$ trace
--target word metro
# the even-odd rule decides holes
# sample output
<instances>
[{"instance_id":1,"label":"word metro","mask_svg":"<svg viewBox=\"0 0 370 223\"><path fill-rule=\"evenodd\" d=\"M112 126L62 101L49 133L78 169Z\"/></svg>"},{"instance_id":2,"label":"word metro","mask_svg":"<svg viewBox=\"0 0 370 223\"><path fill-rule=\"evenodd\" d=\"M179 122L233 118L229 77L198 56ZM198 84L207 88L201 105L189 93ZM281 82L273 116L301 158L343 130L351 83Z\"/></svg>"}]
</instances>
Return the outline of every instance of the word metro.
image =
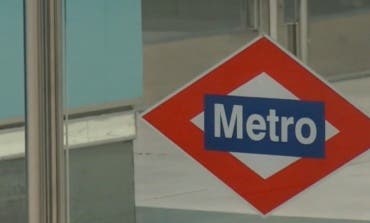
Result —
<instances>
[{"instance_id":1,"label":"word metro","mask_svg":"<svg viewBox=\"0 0 370 223\"><path fill-rule=\"evenodd\" d=\"M278 99L214 95L205 95L205 148L209 150L235 152L263 154L302 157L323 158L325 155L325 119L324 104L321 102L311 102L295 100Z\"/></svg>"}]
</instances>

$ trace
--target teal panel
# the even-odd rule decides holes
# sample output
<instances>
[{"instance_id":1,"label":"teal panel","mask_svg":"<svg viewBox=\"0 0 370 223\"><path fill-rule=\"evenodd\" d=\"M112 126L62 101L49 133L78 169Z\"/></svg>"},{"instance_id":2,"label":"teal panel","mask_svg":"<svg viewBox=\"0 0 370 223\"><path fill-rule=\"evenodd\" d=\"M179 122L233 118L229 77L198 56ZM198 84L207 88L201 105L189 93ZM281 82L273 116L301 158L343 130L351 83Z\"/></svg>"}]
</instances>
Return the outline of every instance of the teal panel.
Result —
<instances>
[{"instance_id":1,"label":"teal panel","mask_svg":"<svg viewBox=\"0 0 370 223\"><path fill-rule=\"evenodd\" d=\"M69 108L76 108L125 101L140 97L142 92L142 59L141 26L141 5L139 0L67 0L66 37L66 63L68 104ZM1 105L0 114L0 120L24 117L24 55L23 32L23 0L0 0L0 101Z\"/></svg>"},{"instance_id":2,"label":"teal panel","mask_svg":"<svg viewBox=\"0 0 370 223\"><path fill-rule=\"evenodd\" d=\"M23 0L1 0L0 3L0 106L0 119L5 119L24 116L24 64L23 49L24 51L23 42Z\"/></svg>"},{"instance_id":3,"label":"teal panel","mask_svg":"<svg viewBox=\"0 0 370 223\"><path fill-rule=\"evenodd\" d=\"M70 108L75 108L129 100L139 97L142 91L142 61L141 16L141 8L140 1L136 0L67 0L67 63L68 103Z\"/></svg>"}]
</instances>

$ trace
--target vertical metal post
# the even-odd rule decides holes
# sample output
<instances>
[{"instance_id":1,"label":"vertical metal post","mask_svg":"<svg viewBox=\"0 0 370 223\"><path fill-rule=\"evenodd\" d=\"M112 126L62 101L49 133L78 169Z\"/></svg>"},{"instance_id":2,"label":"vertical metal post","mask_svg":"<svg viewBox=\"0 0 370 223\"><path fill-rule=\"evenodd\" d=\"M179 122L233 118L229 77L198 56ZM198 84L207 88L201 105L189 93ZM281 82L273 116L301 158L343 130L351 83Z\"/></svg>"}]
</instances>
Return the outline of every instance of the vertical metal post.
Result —
<instances>
[{"instance_id":1,"label":"vertical metal post","mask_svg":"<svg viewBox=\"0 0 370 223\"><path fill-rule=\"evenodd\" d=\"M63 148L62 80L63 68L63 0L25 0L25 36L26 54L25 58L26 66L26 114L26 146L27 168L28 190L28 209L29 223L66 223L65 215L66 211L65 201L66 197L65 190L65 160Z\"/></svg>"},{"instance_id":2,"label":"vertical metal post","mask_svg":"<svg viewBox=\"0 0 370 223\"><path fill-rule=\"evenodd\" d=\"M300 9L299 7L300 13L300 57L303 62L306 63L308 62L308 4L307 0L300 0Z\"/></svg>"},{"instance_id":3,"label":"vertical metal post","mask_svg":"<svg viewBox=\"0 0 370 223\"><path fill-rule=\"evenodd\" d=\"M259 32L261 34L265 34L270 35L271 32L270 31L271 24L270 17L270 1L272 0L258 0L258 4L259 12L258 16Z\"/></svg>"},{"instance_id":4,"label":"vertical metal post","mask_svg":"<svg viewBox=\"0 0 370 223\"><path fill-rule=\"evenodd\" d=\"M288 50L298 57L300 57L300 49L301 51L300 44L300 11L299 7L300 5L300 1L298 0L284 0L283 5L282 11L283 15L283 21L285 32L285 34L282 39L284 42Z\"/></svg>"},{"instance_id":5,"label":"vertical metal post","mask_svg":"<svg viewBox=\"0 0 370 223\"><path fill-rule=\"evenodd\" d=\"M277 42L278 38L279 16L279 5L278 7L279 1L277 0L269 0L269 23L270 21L269 33L272 39L276 40Z\"/></svg>"},{"instance_id":6,"label":"vertical metal post","mask_svg":"<svg viewBox=\"0 0 370 223\"><path fill-rule=\"evenodd\" d=\"M259 0L242 0L243 4L244 3L241 8L241 14L244 15L242 20L245 24L244 27L254 31L258 31L259 26L259 22L260 8Z\"/></svg>"},{"instance_id":7,"label":"vertical metal post","mask_svg":"<svg viewBox=\"0 0 370 223\"><path fill-rule=\"evenodd\" d=\"M287 32L286 41L286 46L289 51L293 54L297 56L299 56L298 35L298 24L296 23L287 23L286 26L286 34Z\"/></svg>"}]
</instances>

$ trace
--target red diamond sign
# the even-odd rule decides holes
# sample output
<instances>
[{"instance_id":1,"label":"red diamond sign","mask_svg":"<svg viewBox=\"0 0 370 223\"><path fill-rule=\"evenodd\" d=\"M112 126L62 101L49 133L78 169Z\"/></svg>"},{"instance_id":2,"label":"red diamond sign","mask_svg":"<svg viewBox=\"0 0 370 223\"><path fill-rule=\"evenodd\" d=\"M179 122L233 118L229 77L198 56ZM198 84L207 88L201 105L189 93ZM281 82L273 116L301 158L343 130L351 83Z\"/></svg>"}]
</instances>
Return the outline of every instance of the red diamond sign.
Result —
<instances>
[{"instance_id":1,"label":"red diamond sign","mask_svg":"<svg viewBox=\"0 0 370 223\"><path fill-rule=\"evenodd\" d=\"M370 118L348 102L312 71L267 37L260 37L188 84L143 114L143 118L156 129L192 157L263 214L268 213L370 148Z\"/></svg>"}]
</instances>

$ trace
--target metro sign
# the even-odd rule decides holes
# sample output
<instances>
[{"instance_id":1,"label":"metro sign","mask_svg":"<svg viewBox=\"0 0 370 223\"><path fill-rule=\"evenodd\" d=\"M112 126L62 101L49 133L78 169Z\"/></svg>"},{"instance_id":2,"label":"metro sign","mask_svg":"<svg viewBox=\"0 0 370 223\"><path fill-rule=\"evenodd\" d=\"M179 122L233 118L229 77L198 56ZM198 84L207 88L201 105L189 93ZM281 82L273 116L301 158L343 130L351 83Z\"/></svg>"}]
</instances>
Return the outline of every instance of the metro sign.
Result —
<instances>
[{"instance_id":1,"label":"metro sign","mask_svg":"<svg viewBox=\"0 0 370 223\"><path fill-rule=\"evenodd\" d=\"M260 37L161 102L143 114L143 118L151 125L206 168L264 215L268 213L370 148L370 119L348 102L312 71L298 61L267 37Z\"/></svg>"}]
</instances>

